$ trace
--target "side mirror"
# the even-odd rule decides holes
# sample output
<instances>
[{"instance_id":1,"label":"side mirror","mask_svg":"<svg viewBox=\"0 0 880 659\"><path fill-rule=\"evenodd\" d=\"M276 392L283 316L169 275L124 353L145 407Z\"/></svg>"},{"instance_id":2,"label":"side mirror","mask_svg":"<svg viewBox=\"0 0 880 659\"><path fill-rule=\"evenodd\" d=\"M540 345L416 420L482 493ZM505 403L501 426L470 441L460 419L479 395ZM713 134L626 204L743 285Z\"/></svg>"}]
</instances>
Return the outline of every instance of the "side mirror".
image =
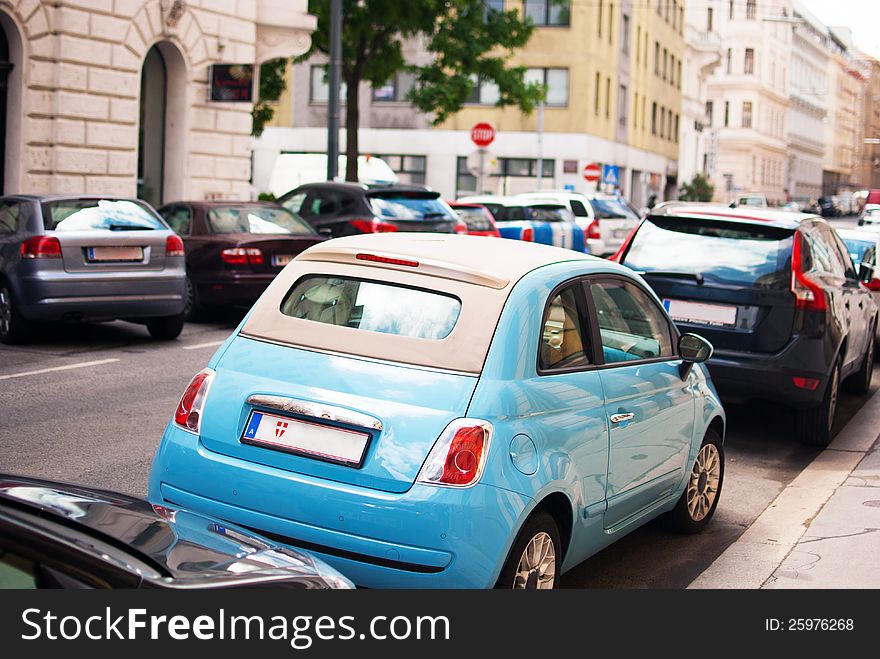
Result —
<instances>
[{"instance_id":1,"label":"side mirror","mask_svg":"<svg viewBox=\"0 0 880 659\"><path fill-rule=\"evenodd\" d=\"M704 338L696 334L690 333L685 333L680 338L678 344L678 352L683 362L681 368L681 375L682 379L686 378L695 363L701 363L706 361L712 356L714 349L711 343Z\"/></svg>"},{"instance_id":2,"label":"side mirror","mask_svg":"<svg viewBox=\"0 0 880 659\"><path fill-rule=\"evenodd\" d=\"M859 280L863 283L870 283L874 278L874 274L875 268L869 264L862 261L859 266Z\"/></svg>"}]
</instances>

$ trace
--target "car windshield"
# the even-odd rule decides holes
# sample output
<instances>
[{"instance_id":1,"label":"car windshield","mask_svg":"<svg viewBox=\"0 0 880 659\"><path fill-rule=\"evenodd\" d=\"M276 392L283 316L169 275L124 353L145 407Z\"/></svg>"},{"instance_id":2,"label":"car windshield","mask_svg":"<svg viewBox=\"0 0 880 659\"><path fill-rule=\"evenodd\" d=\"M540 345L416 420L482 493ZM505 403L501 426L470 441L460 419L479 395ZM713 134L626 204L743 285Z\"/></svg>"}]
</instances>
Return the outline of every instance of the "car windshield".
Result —
<instances>
[{"instance_id":1,"label":"car windshield","mask_svg":"<svg viewBox=\"0 0 880 659\"><path fill-rule=\"evenodd\" d=\"M314 230L303 220L298 216L283 208L277 208L269 206L229 206L227 207L212 207L207 214L207 220L213 233L223 234L238 233L304 235L314 235Z\"/></svg>"},{"instance_id":2,"label":"car windshield","mask_svg":"<svg viewBox=\"0 0 880 659\"><path fill-rule=\"evenodd\" d=\"M42 204L45 229L59 232L76 231L107 231L166 230L167 226L146 207L138 202L130 200L104 199L65 199L54 201L49 201Z\"/></svg>"},{"instance_id":3,"label":"car windshield","mask_svg":"<svg viewBox=\"0 0 880 659\"><path fill-rule=\"evenodd\" d=\"M455 220L454 212L444 201L435 196L411 195L386 195L368 196L372 210L379 216L383 218L403 220Z\"/></svg>"},{"instance_id":4,"label":"car windshield","mask_svg":"<svg viewBox=\"0 0 880 659\"><path fill-rule=\"evenodd\" d=\"M456 207L454 209L458 215L465 223L469 231L492 231L492 226L490 221L486 216L481 208L473 207Z\"/></svg>"},{"instance_id":5,"label":"car windshield","mask_svg":"<svg viewBox=\"0 0 880 659\"><path fill-rule=\"evenodd\" d=\"M624 203L620 200L615 198L595 198L590 200L596 218L601 219L630 219L637 220L638 216Z\"/></svg>"},{"instance_id":6,"label":"car windshield","mask_svg":"<svg viewBox=\"0 0 880 659\"><path fill-rule=\"evenodd\" d=\"M449 335L457 321L461 310L461 302L453 296L437 292L354 278L318 275L304 277L297 282L281 304L281 313L292 317L362 330L425 339L442 339Z\"/></svg>"},{"instance_id":7,"label":"car windshield","mask_svg":"<svg viewBox=\"0 0 880 659\"><path fill-rule=\"evenodd\" d=\"M773 288L784 288L790 285L790 262L794 230L769 226L690 218L662 217L648 217L637 231L622 264L637 271L649 274L653 271L701 274L705 279L725 283Z\"/></svg>"}]
</instances>

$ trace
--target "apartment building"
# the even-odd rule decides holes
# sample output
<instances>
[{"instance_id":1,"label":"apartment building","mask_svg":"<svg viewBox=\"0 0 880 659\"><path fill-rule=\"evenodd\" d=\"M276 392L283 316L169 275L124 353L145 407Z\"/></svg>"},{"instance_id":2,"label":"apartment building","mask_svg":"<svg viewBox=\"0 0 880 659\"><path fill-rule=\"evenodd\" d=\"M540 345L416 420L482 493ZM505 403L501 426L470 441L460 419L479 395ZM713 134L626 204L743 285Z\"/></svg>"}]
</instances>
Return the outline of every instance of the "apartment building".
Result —
<instances>
[{"instance_id":1,"label":"apartment building","mask_svg":"<svg viewBox=\"0 0 880 659\"><path fill-rule=\"evenodd\" d=\"M209 100L209 73L213 64L229 64L247 84L249 65L306 52L317 20L307 13L307 0L64 0L3 0L0 4L0 122L0 193L83 193L140 196L155 204L182 198L250 198L251 103Z\"/></svg>"},{"instance_id":2,"label":"apartment building","mask_svg":"<svg viewBox=\"0 0 880 659\"><path fill-rule=\"evenodd\" d=\"M786 197L786 116L789 105L790 52L792 43L791 0L777 0L770 2L729 0L722 3L721 11L714 17L724 48L724 62L709 78L707 91L712 110L712 124L717 126L717 156L712 176L717 201L728 201L740 193L751 192L763 193L770 202L783 202Z\"/></svg>"},{"instance_id":3,"label":"apartment building","mask_svg":"<svg viewBox=\"0 0 880 659\"><path fill-rule=\"evenodd\" d=\"M476 149L468 137L473 124L489 120L496 127L496 138L489 151L498 159L498 171L484 179L483 191L506 194L541 188L594 189L582 178L582 169L591 162L619 167L619 189L637 204L674 195L677 183L684 47L684 3L678 0L569 0L492 0L490 7L520 10L538 26L527 46L513 54L511 64L527 67L527 79L543 83L548 91L542 112L526 115L516 108L497 108L498 92L491 83L476 82L469 104L439 127L431 128L428 118L412 109L405 97L413 78L403 73L378 90L366 86L358 91L361 109L360 151L386 157L404 181L428 184L450 199L477 191L477 179L467 167L467 157ZM254 146L254 185L259 189L267 184L274 159L281 152L321 153L326 151L326 59L316 56L291 67L289 90L281 100L274 121ZM429 56L417 41L405 44L407 61L418 63ZM541 140L537 133L539 119L544 123Z\"/></svg>"},{"instance_id":4,"label":"apartment building","mask_svg":"<svg viewBox=\"0 0 880 659\"><path fill-rule=\"evenodd\" d=\"M717 141L717 128L713 103L709 101L707 92L709 76L723 63L724 51L714 17L722 8L722 0L707 0L706 5L688 7L685 16L685 53L682 86L682 116L681 145L679 165L679 178L682 183L691 181L696 174L711 176L714 170Z\"/></svg>"},{"instance_id":5,"label":"apartment building","mask_svg":"<svg viewBox=\"0 0 880 659\"><path fill-rule=\"evenodd\" d=\"M875 59L863 56L865 60L868 80L863 90L863 147L859 180L865 187L873 189L880 189L880 144L874 141L880 139L880 63Z\"/></svg>"}]
</instances>

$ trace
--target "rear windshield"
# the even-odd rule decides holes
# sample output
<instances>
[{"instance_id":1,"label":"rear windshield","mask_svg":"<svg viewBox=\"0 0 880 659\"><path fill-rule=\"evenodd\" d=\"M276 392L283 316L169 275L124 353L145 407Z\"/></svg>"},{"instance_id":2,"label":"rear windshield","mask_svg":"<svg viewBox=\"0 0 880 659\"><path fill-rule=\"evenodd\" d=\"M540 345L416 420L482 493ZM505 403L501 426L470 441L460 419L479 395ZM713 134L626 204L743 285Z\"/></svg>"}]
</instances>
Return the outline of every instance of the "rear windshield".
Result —
<instances>
[{"instance_id":1,"label":"rear windshield","mask_svg":"<svg viewBox=\"0 0 880 659\"><path fill-rule=\"evenodd\" d=\"M496 221L527 221L560 222L566 221L570 219L566 210L562 206L500 206L493 211Z\"/></svg>"},{"instance_id":2,"label":"rear windshield","mask_svg":"<svg viewBox=\"0 0 880 659\"><path fill-rule=\"evenodd\" d=\"M418 338L439 340L449 335L457 322L461 309L461 302L453 296L437 292L354 278L324 276L306 276L297 282L281 304L281 312L289 316L334 325L375 332Z\"/></svg>"},{"instance_id":3,"label":"rear windshield","mask_svg":"<svg viewBox=\"0 0 880 659\"><path fill-rule=\"evenodd\" d=\"M435 196L430 197L405 195L368 196L372 210L379 216L383 218L403 220L455 220L454 212L444 201Z\"/></svg>"},{"instance_id":4,"label":"rear windshield","mask_svg":"<svg viewBox=\"0 0 880 659\"><path fill-rule=\"evenodd\" d=\"M240 206L230 206L228 207L212 207L207 214L208 222L213 233L225 234L234 233L312 235L316 232L303 220L286 209L261 206L244 207Z\"/></svg>"},{"instance_id":5,"label":"rear windshield","mask_svg":"<svg viewBox=\"0 0 880 659\"><path fill-rule=\"evenodd\" d=\"M645 220L633 238L623 264L639 272L690 273L702 275L706 280L771 288L784 288L790 286L790 264L793 230L784 228L699 219L667 217L651 217Z\"/></svg>"},{"instance_id":6,"label":"rear windshield","mask_svg":"<svg viewBox=\"0 0 880 659\"><path fill-rule=\"evenodd\" d=\"M595 198L589 200L597 219L638 219L637 215L624 203L620 200L615 198Z\"/></svg>"},{"instance_id":7,"label":"rear windshield","mask_svg":"<svg viewBox=\"0 0 880 659\"><path fill-rule=\"evenodd\" d=\"M96 199L67 199L55 201L49 201L42 204L45 229L52 231L121 231L144 230L168 230L164 223L144 206L132 200Z\"/></svg>"},{"instance_id":8,"label":"rear windshield","mask_svg":"<svg viewBox=\"0 0 880 659\"><path fill-rule=\"evenodd\" d=\"M867 240L852 238L844 238L843 240L854 264L859 265L862 261L867 251L876 247L876 242L872 240Z\"/></svg>"},{"instance_id":9,"label":"rear windshield","mask_svg":"<svg viewBox=\"0 0 880 659\"><path fill-rule=\"evenodd\" d=\"M487 218L485 213L481 208L467 207L456 207L455 210L458 215L465 223L469 231L492 231L492 226L491 221Z\"/></svg>"}]
</instances>

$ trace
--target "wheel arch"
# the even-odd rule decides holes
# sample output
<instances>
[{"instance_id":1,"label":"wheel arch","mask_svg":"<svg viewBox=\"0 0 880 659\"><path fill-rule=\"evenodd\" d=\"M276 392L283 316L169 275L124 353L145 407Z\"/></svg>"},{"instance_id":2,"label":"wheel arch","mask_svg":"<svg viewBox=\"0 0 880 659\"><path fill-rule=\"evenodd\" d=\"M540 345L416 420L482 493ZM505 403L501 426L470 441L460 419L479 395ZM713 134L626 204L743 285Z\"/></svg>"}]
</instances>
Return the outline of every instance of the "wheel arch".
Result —
<instances>
[{"instance_id":1,"label":"wheel arch","mask_svg":"<svg viewBox=\"0 0 880 659\"><path fill-rule=\"evenodd\" d=\"M561 562L564 560L569 548L573 530L574 515L572 502L567 495L559 491L555 491L542 498L530 513L527 519L533 515L535 511L542 510L551 516L556 524L559 533L562 552Z\"/></svg>"},{"instance_id":2,"label":"wheel arch","mask_svg":"<svg viewBox=\"0 0 880 659\"><path fill-rule=\"evenodd\" d=\"M725 437L725 420L719 415L717 415L713 418L712 418L707 427L707 430L714 430L718 434L721 439L723 444Z\"/></svg>"}]
</instances>

